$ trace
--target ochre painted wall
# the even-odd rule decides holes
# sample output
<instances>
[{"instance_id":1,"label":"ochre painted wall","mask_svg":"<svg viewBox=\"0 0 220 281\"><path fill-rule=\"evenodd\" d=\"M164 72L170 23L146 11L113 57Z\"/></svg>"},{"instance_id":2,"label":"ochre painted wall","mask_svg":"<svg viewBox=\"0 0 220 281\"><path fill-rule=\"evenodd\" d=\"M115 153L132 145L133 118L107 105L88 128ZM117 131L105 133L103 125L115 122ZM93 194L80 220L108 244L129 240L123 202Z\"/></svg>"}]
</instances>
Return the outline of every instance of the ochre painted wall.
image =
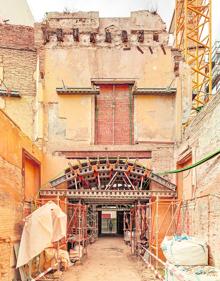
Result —
<instances>
[{"instance_id":1,"label":"ochre painted wall","mask_svg":"<svg viewBox=\"0 0 220 281\"><path fill-rule=\"evenodd\" d=\"M36 198L38 194L39 188L41 184L41 164L30 156L25 153L23 153L23 169L24 185L25 201L30 202L31 202L36 199Z\"/></svg>"},{"instance_id":2,"label":"ochre painted wall","mask_svg":"<svg viewBox=\"0 0 220 281\"><path fill-rule=\"evenodd\" d=\"M1 137L0 144L0 154L3 159L20 169L22 168L22 150L23 148L37 159L41 160L42 156L42 153L33 143L20 129L16 124L12 121L1 111L0 112L0 133Z\"/></svg>"},{"instance_id":3,"label":"ochre painted wall","mask_svg":"<svg viewBox=\"0 0 220 281\"><path fill-rule=\"evenodd\" d=\"M117 151L116 156L125 150L131 152L141 149L145 151L152 151L151 167L156 171L167 170L173 166L173 147L176 137L180 135L180 127L176 128L181 122L181 117L177 113L177 109L181 108L182 102L181 95L182 85L186 82L177 78L178 69L174 69L181 59L179 54L168 45L168 35L163 22L159 15L145 11L132 12L129 18L100 18L97 12L88 13L84 12L71 13L67 16L61 13L48 13L46 21L35 25L35 45L38 49L39 63L37 102L37 128L36 137L43 146L45 154L43 182L47 182L52 177L56 176L64 167L68 161L64 159L62 151L70 151L74 152L87 151L97 151L97 155L104 155L105 151ZM118 138L115 144L109 141L114 138L109 134L115 131L109 126L99 126L99 136L104 139L97 141L97 113L99 109L99 101L102 93L97 97L83 93L79 95L59 95L56 90L57 87L87 88L101 86L101 92L103 84L99 81L103 81L111 87L118 80L134 82L133 89L140 88L160 88L167 89L177 87L177 93L173 95L167 93L160 95L132 96L132 137L132 143L128 137L128 130L130 130L130 115L128 119L127 99L121 100L118 112L117 132ZM106 119L116 105L110 102L105 114L99 118ZM79 28L79 40L75 40L69 26ZM121 34L122 30L126 30L128 34L128 42L124 44ZM105 40L106 30L111 32L112 39L110 43ZM144 41L140 42L138 35L140 30L144 30ZM63 33L61 41L56 31L57 28L61 28ZM90 41L91 32L97 33L95 42ZM106 141L103 136L105 129L109 135ZM158 33L159 40L154 40L153 33Z\"/></svg>"},{"instance_id":4,"label":"ochre painted wall","mask_svg":"<svg viewBox=\"0 0 220 281\"><path fill-rule=\"evenodd\" d=\"M58 97L56 94L56 87L63 87L62 79L67 87L91 87L91 78L122 78L137 79L137 87L168 87L174 78L173 65L173 59L170 48L166 47L166 56L159 46L154 48L154 54L150 54L148 49L146 47L145 54L138 52L136 48L132 48L129 52L122 49L112 48L82 48L76 48L65 46L61 47L57 46L45 48L45 61L44 65L45 69L45 102L57 101Z\"/></svg>"},{"instance_id":5,"label":"ochre painted wall","mask_svg":"<svg viewBox=\"0 0 220 281\"><path fill-rule=\"evenodd\" d=\"M136 142L147 141L175 141L175 96L171 95L172 96L152 95L147 96L136 96L134 106L135 106L134 115L135 132L134 137Z\"/></svg>"},{"instance_id":6,"label":"ochre painted wall","mask_svg":"<svg viewBox=\"0 0 220 281\"><path fill-rule=\"evenodd\" d=\"M56 92L56 87L63 87L62 79L66 87L91 87L91 78L105 78L110 80L116 78L127 79L135 79L137 87L168 87L174 78L173 65L173 59L170 48L166 47L166 56L159 46L154 48L154 54L150 54L147 48L144 55L133 48L128 52L117 48L74 48L66 46L61 47L57 46L52 47L52 43L45 47L44 54L44 71L45 71L43 92L44 94L44 128L45 148L48 154L53 154L57 151L66 150L79 150L83 147L94 144L95 140L95 97L82 95L72 96L59 96ZM148 141L171 142L175 140L175 95L171 97L154 95L156 96L135 96L133 103L134 109L133 116L134 120L133 135L134 142ZM168 164L171 155L168 150L167 155L164 159ZM145 150L151 149L151 145L145 144ZM131 150L136 149L137 144L129 149ZM45 174L51 174L51 171L45 171ZM45 164L46 169L50 166ZM56 158L53 165L56 165Z\"/></svg>"},{"instance_id":7,"label":"ochre painted wall","mask_svg":"<svg viewBox=\"0 0 220 281\"><path fill-rule=\"evenodd\" d=\"M24 180L23 175L25 171L23 169L23 150L25 149L29 154L40 162L42 161L42 153L22 131L1 111L0 112L0 176L0 212L1 216L0 231L0 280L3 281L13 280L15 273L13 267L15 266L15 262L13 252L13 245L19 241L21 234L23 223L22 219L27 212L30 211L30 206L26 204L25 199ZM30 188L28 192L31 198L35 197L37 188L39 188L39 184L34 186L30 181L26 188Z\"/></svg>"},{"instance_id":8,"label":"ochre painted wall","mask_svg":"<svg viewBox=\"0 0 220 281\"><path fill-rule=\"evenodd\" d=\"M79 95L72 96L61 96L58 98L59 106L59 118L65 118L66 126L66 139L74 140L74 142L78 143L91 144L92 137L94 128L93 127L93 118L94 110L92 107L92 101L93 97L89 96L85 96L83 97Z\"/></svg>"},{"instance_id":9,"label":"ochre painted wall","mask_svg":"<svg viewBox=\"0 0 220 281\"><path fill-rule=\"evenodd\" d=\"M44 121L44 136L49 140L46 144L48 150L55 150L51 146L56 143L68 146L90 144L94 144L94 130L95 124L94 120L95 110L94 97L82 96L76 96L60 97L56 92L56 87L63 87L63 81L66 87L91 87L91 79L95 78L100 79L128 79L136 81L136 87L157 88L161 87L167 88L175 78L173 70L173 60L171 49L166 47L166 54L164 54L160 46L154 47L152 55L147 47L143 47L145 53L141 54L135 47L128 51L114 47L109 48L89 47L69 47L65 41L62 47L53 42L51 42L45 46L43 57L44 61L43 67L44 73L44 86L43 90L45 111ZM158 96L142 97L135 98L134 105L136 119L134 123L134 129L138 140L158 140L162 141L173 140L174 136L175 116L174 105L175 107L175 97ZM151 129L156 123L155 130ZM149 129L149 120L152 125Z\"/></svg>"}]
</instances>

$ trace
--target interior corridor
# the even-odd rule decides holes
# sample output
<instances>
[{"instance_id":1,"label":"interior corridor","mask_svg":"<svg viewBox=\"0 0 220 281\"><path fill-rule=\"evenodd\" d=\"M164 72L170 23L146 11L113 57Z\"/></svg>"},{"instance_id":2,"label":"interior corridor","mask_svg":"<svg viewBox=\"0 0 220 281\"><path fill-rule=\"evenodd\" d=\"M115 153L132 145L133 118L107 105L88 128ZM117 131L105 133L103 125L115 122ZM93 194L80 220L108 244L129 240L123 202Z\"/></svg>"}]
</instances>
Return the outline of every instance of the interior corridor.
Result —
<instances>
[{"instance_id":1,"label":"interior corridor","mask_svg":"<svg viewBox=\"0 0 220 281\"><path fill-rule=\"evenodd\" d=\"M143 263L137 261L137 259L131 255L130 251L130 247L126 246L122 237L102 237L97 240L97 242L88 247L88 255L84 259L81 264L74 266L64 274L64 281L107 281L118 281L125 280L142 281L146 281L155 280L151 272L146 269L146 264L143 272Z\"/></svg>"}]
</instances>

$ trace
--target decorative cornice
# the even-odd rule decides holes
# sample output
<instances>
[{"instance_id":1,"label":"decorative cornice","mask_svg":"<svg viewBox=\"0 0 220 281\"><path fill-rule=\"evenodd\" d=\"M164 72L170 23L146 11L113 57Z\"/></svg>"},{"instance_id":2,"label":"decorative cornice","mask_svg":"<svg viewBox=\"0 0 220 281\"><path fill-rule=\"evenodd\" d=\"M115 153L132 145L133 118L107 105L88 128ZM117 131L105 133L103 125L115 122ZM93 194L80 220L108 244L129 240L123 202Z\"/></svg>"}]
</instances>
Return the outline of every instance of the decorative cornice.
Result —
<instances>
[{"instance_id":1,"label":"decorative cornice","mask_svg":"<svg viewBox=\"0 0 220 281\"><path fill-rule=\"evenodd\" d=\"M98 90L100 89L86 88L76 88L70 87L66 87L64 88L56 88L57 94L60 95L98 95L100 91Z\"/></svg>"},{"instance_id":2,"label":"decorative cornice","mask_svg":"<svg viewBox=\"0 0 220 281\"><path fill-rule=\"evenodd\" d=\"M176 88L138 88L133 91L134 96L135 95L175 95L176 93Z\"/></svg>"}]
</instances>

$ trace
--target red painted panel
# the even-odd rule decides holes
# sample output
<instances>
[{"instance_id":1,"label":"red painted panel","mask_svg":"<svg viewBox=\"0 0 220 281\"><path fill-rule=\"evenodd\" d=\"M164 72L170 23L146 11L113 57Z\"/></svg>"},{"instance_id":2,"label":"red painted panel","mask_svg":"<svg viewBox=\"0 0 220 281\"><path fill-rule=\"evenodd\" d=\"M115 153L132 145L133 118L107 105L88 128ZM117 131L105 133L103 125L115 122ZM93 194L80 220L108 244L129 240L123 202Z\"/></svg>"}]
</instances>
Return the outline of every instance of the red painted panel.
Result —
<instances>
[{"instance_id":1,"label":"red painted panel","mask_svg":"<svg viewBox=\"0 0 220 281\"><path fill-rule=\"evenodd\" d=\"M129 91L129 85L100 85L100 95L97 96L96 105L96 144L115 144L117 145L130 144L133 137L133 100L130 100Z\"/></svg>"}]
</instances>

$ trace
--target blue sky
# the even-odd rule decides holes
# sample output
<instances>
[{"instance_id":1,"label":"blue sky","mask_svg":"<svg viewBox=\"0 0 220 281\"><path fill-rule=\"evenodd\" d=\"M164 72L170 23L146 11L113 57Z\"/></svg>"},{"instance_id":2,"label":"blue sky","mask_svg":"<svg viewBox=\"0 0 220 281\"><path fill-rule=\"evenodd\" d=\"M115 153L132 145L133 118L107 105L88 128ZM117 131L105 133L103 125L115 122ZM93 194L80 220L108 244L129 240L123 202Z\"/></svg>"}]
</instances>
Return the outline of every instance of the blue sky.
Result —
<instances>
[{"instance_id":1,"label":"blue sky","mask_svg":"<svg viewBox=\"0 0 220 281\"><path fill-rule=\"evenodd\" d=\"M36 0L28 0L31 9L36 21L40 21L44 15L48 11L62 11L66 8L72 11L99 11L101 17L106 17L129 16L130 12L134 10L146 9L157 8L159 13L163 19L167 24L168 28L171 19L174 7L175 0ZM220 0L213 0L213 40L217 39L220 40L220 19L219 15L220 7Z\"/></svg>"}]
</instances>

